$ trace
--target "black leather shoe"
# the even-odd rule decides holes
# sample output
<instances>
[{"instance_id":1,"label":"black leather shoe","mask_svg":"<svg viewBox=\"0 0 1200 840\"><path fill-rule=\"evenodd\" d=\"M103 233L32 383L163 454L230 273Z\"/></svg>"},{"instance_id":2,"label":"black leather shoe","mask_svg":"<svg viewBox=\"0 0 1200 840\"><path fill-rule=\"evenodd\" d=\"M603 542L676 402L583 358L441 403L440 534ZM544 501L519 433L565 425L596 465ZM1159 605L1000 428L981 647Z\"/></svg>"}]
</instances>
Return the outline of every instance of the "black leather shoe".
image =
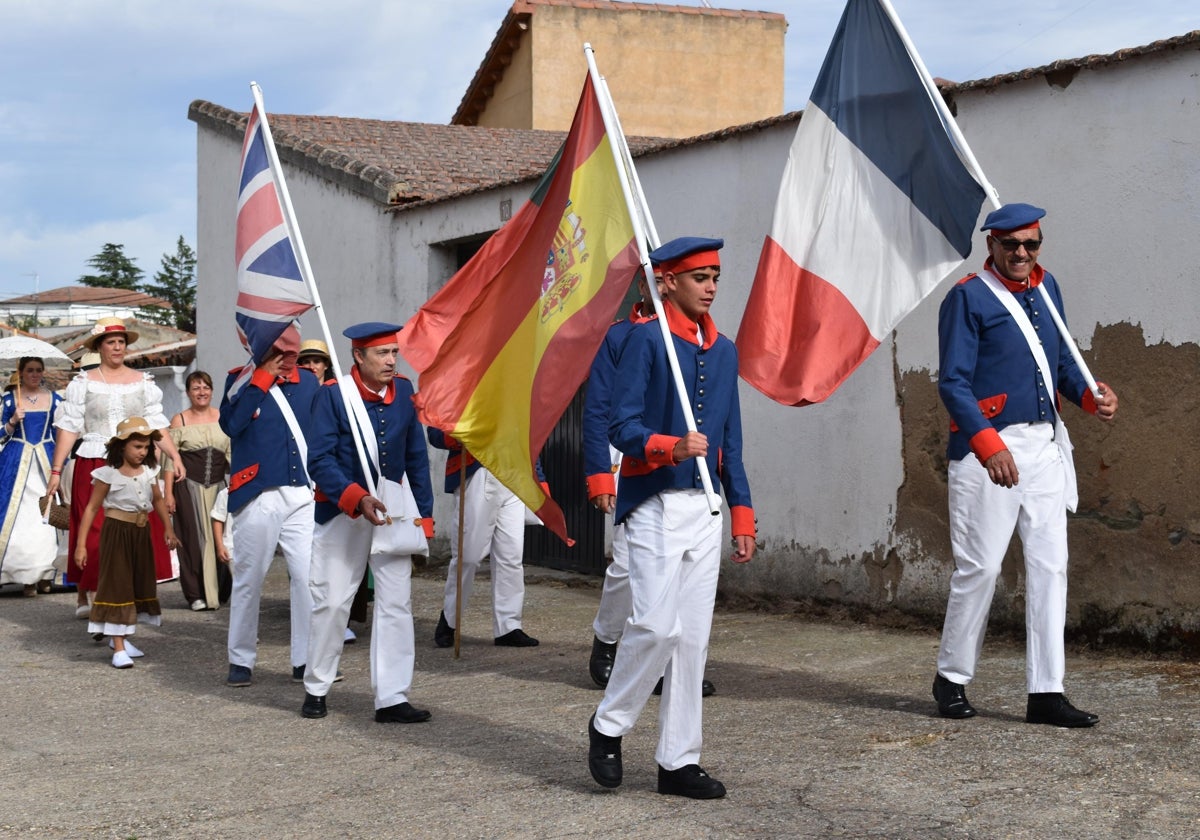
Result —
<instances>
[{"instance_id":1,"label":"black leather shoe","mask_svg":"<svg viewBox=\"0 0 1200 840\"><path fill-rule=\"evenodd\" d=\"M436 645L440 648L448 648L454 645L455 630L449 626L443 611L439 616L438 624L435 630L434 639Z\"/></svg>"},{"instance_id":2,"label":"black leather shoe","mask_svg":"<svg viewBox=\"0 0 1200 840\"><path fill-rule=\"evenodd\" d=\"M716 693L715 685L709 679L702 679L702 697L709 697ZM660 677L653 690L654 696L661 696L663 689L663 678Z\"/></svg>"},{"instance_id":3,"label":"black leather shoe","mask_svg":"<svg viewBox=\"0 0 1200 840\"><path fill-rule=\"evenodd\" d=\"M1032 693L1028 695L1026 722L1034 724L1046 724L1066 728L1084 728L1094 726L1099 720L1099 716L1075 708L1062 693Z\"/></svg>"},{"instance_id":4,"label":"black leather shoe","mask_svg":"<svg viewBox=\"0 0 1200 840\"><path fill-rule=\"evenodd\" d=\"M304 702L302 706L301 713L304 718L316 719L325 717L327 713L326 704L326 698L323 696L316 696L306 692Z\"/></svg>"},{"instance_id":5,"label":"black leather shoe","mask_svg":"<svg viewBox=\"0 0 1200 840\"><path fill-rule=\"evenodd\" d=\"M702 768L695 764L691 764L670 772L659 765L658 770L658 793L666 795L674 795L697 799L715 799L724 797L726 793L725 787L721 782L710 777Z\"/></svg>"},{"instance_id":6,"label":"black leather shoe","mask_svg":"<svg viewBox=\"0 0 1200 840\"><path fill-rule=\"evenodd\" d=\"M621 737L613 737L602 734L595 727L595 713L588 723L589 738L588 767L594 781L607 788L617 788L621 783L623 773L621 751Z\"/></svg>"},{"instance_id":7,"label":"black leather shoe","mask_svg":"<svg viewBox=\"0 0 1200 840\"><path fill-rule=\"evenodd\" d=\"M605 643L594 636L592 651L589 662L589 671L591 678L596 685L602 688L607 686L615 660L617 643Z\"/></svg>"},{"instance_id":8,"label":"black leather shoe","mask_svg":"<svg viewBox=\"0 0 1200 840\"><path fill-rule=\"evenodd\" d=\"M539 645L539 641L525 633L521 628L517 628L499 637L495 637L494 642L495 646L520 647L534 647Z\"/></svg>"},{"instance_id":9,"label":"black leather shoe","mask_svg":"<svg viewBox=\"0 0 1200 840\"><path fill-rule=\"evenodd\" d=\"M417 723L429 720L432 714L428 711L416 708L406 701L392 706L381 708L375 711L375 721L382 723Z\"/></svg>"},{"instance_id":10,"label":"black leather shoe","mask_svg":"<svg viewBox=\"0 0 1200 840\"><path fill-rule=\"evenodd\" d=\"M938 673L935 678L932 688L933 696L937 703L938 714L943 717L957 719L962 719L975 716L977 712L967 699L965 695L965 686L952 682Z\"/></svg>"}]
</instances>

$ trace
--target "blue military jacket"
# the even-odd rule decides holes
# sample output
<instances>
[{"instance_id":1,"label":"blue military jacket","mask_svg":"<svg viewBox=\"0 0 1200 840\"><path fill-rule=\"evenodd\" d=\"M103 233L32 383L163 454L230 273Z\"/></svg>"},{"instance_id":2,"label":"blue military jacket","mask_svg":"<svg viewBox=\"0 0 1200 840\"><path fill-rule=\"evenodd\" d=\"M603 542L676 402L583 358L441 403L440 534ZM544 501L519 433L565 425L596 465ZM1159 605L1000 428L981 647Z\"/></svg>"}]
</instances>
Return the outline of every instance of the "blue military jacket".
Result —
<instances>
[{"instance_id":1,"label":"blue military jacket","mask_svg":"<svg viewBox=\"0 0 1200 840\"><path fill-rule=\"evenodd\" d=\"M310 441L308 465L310 474L317 486L316 522L325 523L341 512L356 517L358 504L367 493L362 467L351 436L351 426L339 384L331 381L321 388L313 403L313 430ZM407 479L422 518L432 517L433 498L427 450L423 428L417 418L412 399L414 391L409 380L399 374L391 382L383 399L376 394L359 387L378 448L378 466L385 478L397 482ZM350 373L356 385L360 385L357 368Z\"/></svg>"},{"instance_id":2,"label":"blue military jacket","mask_svg":"<svg viewBox=\"0 0 1200 840\"><path fill-rule=\"evenodd\" d=\"M673 463L670 449L688 431L671 374L660 326L655 319L633 326L620 354L609 428L609 440L624 454L614 516L618 523L645 499L670 488L702 488L696 459ZM719 334L710 316L702 320L705 342L701 347L696 337L696 325L668 302L665 311L698 430L708 437L707 463L713 485L722 484L733 515L735 535L754 535L750 488L742 460L742 439L736 346Z\"/></svg>"},{"instance_id":3,"label":"blue military jacket","mask_svg":"<svg viewBox=\"0 0 1200 840\"><path fill-rule=\"evenodd\" d=\"M590 369L585 398L582 424L584 464L587 481L587 495L589 499L601 494L614 495L616 491L608 438L608 430L617 363L625 341L635 325L648 319L641 314L641 304L637 303L627 319L611 324Z\"/></svg>"},{"instance_id":4,"label":"blue military jacket","mask_svg":"<svg viewBox=\"0 0 1200 840\"><path fill-rule=\"evenodd\" d=\"M1027 315L1040 339L1056 381L1046 384L1023 334L1010 313L977 274L966 277L949 291L939 310L939 392L952 421L946 457L958 461L973 451L982 462L1005 447L997 432L1013 423L1055 422L1058 392L1093 413L1096 406L1084 379L1058 331L1036 286L1042 282L1064 318L1061 293L1053 276L1036 265L1028 287L1001 279Z\"/></svg>"},{"instance_id":5,"label":"blue military jacket","mask_svg":"<svg viewBox=\"0 0 1200 840\"><path fill-rule=\"evenodd\" d=\"M427 432L429 443L436 448L448 451L448 455L445 470L445 492L452 493L457 492L462 476L462 459L466 458L466 477L468 481L482 466L469 451L464 450L461 444L452 436L432 427ZM537 481L545 486L546 479L539 458L534 464Z\"/></svg>"},{"instance_id":6,"label":"blue military jacket","mask_svg":"<svg viewBox=\"0 0 1200 840\"><path fill-rule=\"evenodd\" d=\"M220 409L219 426L231 440L231 457L228 508L234 514L265 489L286 486L308 486L309 479L296 441L277 403L267 392L276 380L261 367L231 401L228 390L241 370L229 372ZM291 407L301 431L307 438L311 422L312 401L320 386L311 371L296 367L278 386Z\"/></svg>"}]
</instances>

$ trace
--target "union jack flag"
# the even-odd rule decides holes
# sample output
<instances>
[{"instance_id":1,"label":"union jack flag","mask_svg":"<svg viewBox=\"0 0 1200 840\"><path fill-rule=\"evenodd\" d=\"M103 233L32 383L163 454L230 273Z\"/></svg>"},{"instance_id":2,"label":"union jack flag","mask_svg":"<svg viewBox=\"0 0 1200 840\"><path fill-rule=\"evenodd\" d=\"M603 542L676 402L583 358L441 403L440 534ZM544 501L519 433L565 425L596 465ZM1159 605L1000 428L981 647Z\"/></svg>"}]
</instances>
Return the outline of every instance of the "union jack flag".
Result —
<instances>
[{"instance_id":1,"label":"union jack flag","mask_svg":"<svg viewBox=\"0 0 1200 840\"><path fill-rule=\"evenodd\" d=\"M238 293L235 316L239 337L252 357L243 378L267 357L273 346L294 350L300 345L297 318L314 306L314 300L301 272L296 243L289 229L280 193L286 193L282 172L278 171L272 136L258 96L249 116L242 151L236 226L236 256Z\"/></svg>"}]
</instances>

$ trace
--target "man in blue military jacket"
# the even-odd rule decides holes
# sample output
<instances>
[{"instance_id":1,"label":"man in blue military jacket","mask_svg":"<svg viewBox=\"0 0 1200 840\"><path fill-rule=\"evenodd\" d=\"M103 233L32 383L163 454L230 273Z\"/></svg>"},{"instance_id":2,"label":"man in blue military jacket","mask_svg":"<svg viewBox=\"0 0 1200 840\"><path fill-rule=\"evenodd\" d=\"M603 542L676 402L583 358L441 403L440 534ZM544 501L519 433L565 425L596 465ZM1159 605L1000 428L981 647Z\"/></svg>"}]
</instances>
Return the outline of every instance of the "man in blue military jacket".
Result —
<instances>
[{"instance_id":1,"label":"man in blue military jacket","mask_svg":"<svg viewBox=\"0 0 1200 840\"><path fill-rule=\"evenodd\" d=\"M695 456L705 456L712 484L721 483L731 510L735 562L749 562L754 552L755 526L748 482L743 464L736 349L731 341L718 333L709 311L717 290L720 240L689 237L668 242L649 255L661 268L667 299L665 313L698 431L688 432L667 358L666 346L657 320L639 324L631 331L617 364L616 379L624 384L612 401L609 439L624 454L614 519L625 525L633 606L603 699L589 723L588 769L599 784L612 789L622 782L621 738L632 729L661 674L665 672L657 752L659 793L705 799L723 797L726 788L698 765L702 741L701 690L721 555L722 517L710 512Z\"/></svg>"},{"instance_id":2,"label":"man in blue military jacket","mask_svg":"<svg viewBox=\"0 0 1200 840\"><path fill-rule=\"evenodd\" d=\"M376 722L413 723L430 719L430 712L413 707L407 698L414 673L415 649L411 594L412 556L371 552L374 528L383 524L386 510L379 499L369 494L354 439L357 426L348 416L341 386L329 382L314 399L309 469L316 486L316 522L310 578L313 606L302 716L317 719L326 716L326 697L336 677L351 602L369 564L375 580L375 613L370 655ZM342 333L351 340L354 366L349 374L357 395L362 399L374 441L365 441L374 479L409 483L427 536L432 536L433 497L423 428L416 418L411 382L395 373L400 325L369 321L349 328Z\"/></svg>"},{"instance_id":3,"label":"man in blue military jacket","mask_svg":"<svg viewBox=\"0 0 1200 840\"><path fill-rule=\"evenodd\" d=\"M588 500L595 508L605 514L613 514L616 504L616 472L620 454L608 442L608 426L617 365L624 342L635 325L655 317L651 295L643 273L638 271L637 284L641 298L633 305L627 318L611 324L590 369L583 412L583 450ZM593 625L594 635L588 673L600 688L606 687L614 663L619 640L633 609L628 580L628 554L623 523L616 523L613 528L611 561L606 569L600 604ZM702 684L702 695L706 697L715 693L715 685L705 678ZM656 281L661 295L661 278L656 277ZM660 682L655 693L662 692Z\"/></svg>"},{"instance_id":4,"label":"man in blue military jacket","mask_svg":"<svg viewBox=\"0 0 1200 840\"><path fill-rule=\"evenodd\" d=\"M1065 668L1064 638L1067 586L1067 506L1073 506L1074 471L1063 425L1057 422L1058 393L1107 422L1117 410L1117 395L1101 383L1099 397L1094 397L1047 311L1038 286L1044 286L1061 315L1063 298L1054 277L1037 264L1043 237L1040 221L1046 211L1027 204L1009 204L989 214L984 223L989 254L982 273L967 277L950 290L939 311L940 394L951 418L948 477L951 544L955 563L933 690L941 716L964 719L977 713L965 696L965 686L974 677L996 580L1015 527L1021 536L1026 568L1028 722L1068 727L1091 727L1099 717L1075 708L1062 693ZM1032 348L1043 349L1049 382ZM1028 340L1017 315L1027 320Z\"/></svg>"},{"instance_id":5,"label":"man in blue military jacket","mask_svg":"<svg viewBox=\"0 0 1200 840\"><path fill-rule=\"evenodd\" d=\"M254 372L249 381L231 399L229 390L241 369L230 372L220 410L219 425L232 441L228 509L235 516L228 640L229 669L226 684L236 687L249 686L256 661L259 613L263 582L278 546L284 554L290 578L290 657L293 681L303 680L311 609L308 580L313 528L313 497L306 468L307 436L313 398L320 387L313 373L296 368L296 351L276 349Z\"/></svg>"}]
</instances>

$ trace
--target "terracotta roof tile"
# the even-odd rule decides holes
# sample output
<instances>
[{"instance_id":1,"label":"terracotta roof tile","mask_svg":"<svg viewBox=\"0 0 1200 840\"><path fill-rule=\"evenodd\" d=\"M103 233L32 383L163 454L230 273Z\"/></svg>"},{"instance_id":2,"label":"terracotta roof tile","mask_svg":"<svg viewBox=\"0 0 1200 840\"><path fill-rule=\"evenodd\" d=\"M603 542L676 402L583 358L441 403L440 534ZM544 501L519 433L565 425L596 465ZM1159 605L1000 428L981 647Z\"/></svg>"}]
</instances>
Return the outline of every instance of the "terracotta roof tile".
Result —
<instances>
[{"instance_id":1,"label":"terracotta roof tile","mask_svg":"<svg viewBox=\"0 0 1200 840\"><path fill-rule=\"evenodd\" d=\"M390 206L413 206L534 179L544 172L564 140L566 132L489 128L334 117L268 114L271 129L281 159ZM189 108L189 119L242 141L247 115L198 99ZM631 150L637 154L668 142L651 138L629 138Z\"/></svg>"},{"instance_id":2,"label":"terracotta roof tile","mask_svg":"<svg viewBox=\"0 0 1200 840\"><path fill-rule=\"evenodd\" d=\"M171 308L171 302L134 290L81 286L65 286L38 292L36 295L31 294L1 300L0 304L11 305L33 304L46 305L63 305L70 304L103 305L133 308L152 306Z\"/></svg>"}]
</instances>

